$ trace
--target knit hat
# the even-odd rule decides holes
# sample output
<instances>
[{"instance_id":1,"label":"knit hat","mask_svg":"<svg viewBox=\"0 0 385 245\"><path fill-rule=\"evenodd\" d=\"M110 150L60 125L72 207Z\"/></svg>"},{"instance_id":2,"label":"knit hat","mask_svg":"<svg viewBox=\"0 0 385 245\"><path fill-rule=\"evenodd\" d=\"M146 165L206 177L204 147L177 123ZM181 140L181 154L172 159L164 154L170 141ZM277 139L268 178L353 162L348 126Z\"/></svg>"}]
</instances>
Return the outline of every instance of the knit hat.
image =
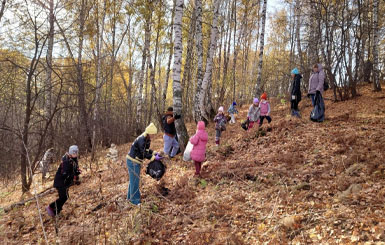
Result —
<instances>
[{"instance_id":1,"label":"knit hat","mask_svg":"<svg viewBox=\"0 0 385 245\"><path fill-rule=\"evenodd\" d=\"M197 129L200 130L205 130L205 123L203 121L199 121L197 125Z\"/></svg>"},{"instance_id":2,"label":"knit hat","mask_svg":"<svg viewBox=\"0 0 385 245\"><path fill-rule=\"evenodd\" d=\"M157 134L157 130L156 126L152 123L151 122L149 126L147 126L147 129L146 127L145 131L146 136L148 134Z\"/></svg>"},{"instance_id":3,"label":"knit hat","mask_svg":"<svg viewBox=\"0 0 385 245\"><path fill-rule=\"evenodd\" d=\"M291 74L299 74L299 70L296 68L294 68L291 72Z\"/></svg>"},{"instance_id":4,"label":"knit hat","mask_svg":"<svg viewBox=\"0 0 385 245\"><path fill-rule=\"evenodd\" d=\"M75 155L76 154L77 155L79 151L78 146L77 145L73 145L69 147L69 149L68 153L71 155Z\"/></svg>"},{"instance_id":5,"label":"knit hat","mask_svg":"<svg viewBox=\"0 0 385 245\"><path fill-rule=\"evenodd\" d=\"M265 92L261 95L261 99L262 99L266 100L267 98L267 94Z\"/></svg>"},{"instance_id":6,"label":"knit hat","mask_svg":"<svg viewBox=\"0 0 385 245\"><path fill-rule=\"evenodd\" d=\"M221 106L220 108L219 106L218 112L222 112L223 114L224 110L223 106Z\"/></svg>"},{"instance_id":7,"label":"knit hat","mask_svg":"<svg viewBox=\"0 0 385 245\"><path fill-rule=\"evenodd\" d=\"M254 98L253 103L256 104L254 103L259 103L259 99L258 98Z\"/></svg>"},{"instance_id":8,"label":"knit hat","mask_svg":"<svg viewBox=\"0 0 385 245\"><path fill-rule=\"evenodd\" d=\"M234 101L232 105L235 106L238 104Z\"/></svg>"}]
</instances>

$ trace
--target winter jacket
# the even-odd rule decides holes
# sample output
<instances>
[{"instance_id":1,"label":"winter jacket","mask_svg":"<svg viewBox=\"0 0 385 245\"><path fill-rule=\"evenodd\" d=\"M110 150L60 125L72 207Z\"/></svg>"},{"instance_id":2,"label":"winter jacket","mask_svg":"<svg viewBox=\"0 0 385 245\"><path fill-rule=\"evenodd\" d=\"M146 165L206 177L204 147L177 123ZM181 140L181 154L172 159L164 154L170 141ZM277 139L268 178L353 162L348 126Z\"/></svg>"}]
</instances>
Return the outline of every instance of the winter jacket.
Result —
<instances>
[{"instance_id":1,"label":"winter jacket","mask_svg":"<svg viewBox=\"0 0 385 245\"><path fill-rule=\"evenodd\" d=\"M248 115L247 115L250 121L255 122L259 120L260 114L260 108L257 106L256 108L253 103L249 108Z\"/></svg>"},{"instance_id":2,"label":"winter jacket","mask_svg":"<svg viewBox=\"0 0 385 245\"><path fill-rule=\"evenodd\" d=\"M318 72L313 72L309 80L309 88L308 93L311 94L315 94L316 92L317 91L321 91L319 92L323 93L323 87L325 78L325 74L323 70L323 68L321 64L318 64Z\"/></svg>"},{"instance_id":3,"label":"winter jacket","mask_svg":"<svg viewBox=\"0 0 385 245\"><path fill-rule=\"evenodd\" d=\"M136 138L136 139L133 143L129 152L126 158L138 164L140 164L143 162L144 158L152 160L154 159L153 151L150 149L151 140L144 135L143 134Z\"/></svg>"},{"instance_id":4,"label":"winter jacket","mask_svg":"<svg viewBox=\"0 0 385 245\"><path fill-rule=\"evenodd\" d=\"M74 178L75 176L79 176L80 173L78 165L78 161L77 158L71 158L67 152L62 158L62 160L60 165L56 173L54 181L54 187L57 188L65 187L69 187L73 184Z\"/></svg>"},{"instance_id":5,"label":"winter jacket","mask_svg":"<svg viewBox=\"0 0 385 245\"><path fill-rule=\"evenodd\" d=\"M226 129L226 125L225 127L227 121L225 115L223 113L219 113L215 116L214 121L215 123L216 121L215 129L218 130L224 131Z\"/></svg>"},{"instance_id":6,"label":"winter jacket","mask_svg":"<svg viewBox=\"0 0 385 245\"><path fill-rule=\"evenodd\" d=\"M172 112L168 112L163 116L162 121L165 133L167 135L170 137L174 137L176 134L175 119Z\"/></svg>"},{"instance_id":7,"label":"winter jacket","mask_svg":"<svg viewBox=\"0 0 385 245\"><path fill-rule=\"evenodd\" d=\"M265 116L270 115L270 103L266 100L262 100L259 105L260 109L260 114L261 116Z\"/></svg>"},{"instance_id":8,"label":"winter jacket","mask_svg":"<svg viewBox=\"0 0 385 245\"><path fill-rule=\"evenodd\" d=\"M293 96L295 96L295 101L300 102L301 100L301 90L300 86L302 77L300 74L296 74L293 81L292 85L291 94ZM290 99L293 100L293 98Z\"/></svg>"},{"instance_id":9,"label":"winter jacket","mask_svg":"<svg viewBox=\"0 0 385 245\"><path fill-rule=\"evenodd\" d=\"M203 126L203 129L198 129L195 135L191 138L190 139L191 144L193 144L193 148L191 152L191 159L194 161L199 162L203 162L205 159L206 149L206 145L208 141L208 135Z\"/></svg>"},{"instance_id":10,"label":"winter jacket","mask_svg":"<svg viewBox=\"0 0 385 245\"><path fill-rule=\"evenodd\" d=\"M231 104L228 110L228 113L231 114L238 114L238 110L236 108L233 104Z\"/></svg>"}]
</instances>

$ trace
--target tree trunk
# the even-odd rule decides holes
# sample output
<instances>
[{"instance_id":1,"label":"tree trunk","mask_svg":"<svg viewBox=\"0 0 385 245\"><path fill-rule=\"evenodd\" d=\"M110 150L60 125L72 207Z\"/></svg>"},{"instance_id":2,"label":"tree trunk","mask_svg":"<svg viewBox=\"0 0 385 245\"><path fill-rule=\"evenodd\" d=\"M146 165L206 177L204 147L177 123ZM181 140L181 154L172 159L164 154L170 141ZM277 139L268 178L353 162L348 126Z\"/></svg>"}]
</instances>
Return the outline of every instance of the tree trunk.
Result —
<instances>
[{"instance_id":1,"label":"tree trunk","mask_svg":"<svg viewBox=\"0 0 385 245\"><path fill-rule=\"evenodd\" d=\"M35 103L32 100L32 94L33 90L32 87L33 77L38 66L41 55L44 46L44 42L41 46L39 52L39 47L40 43L38 37L38 31L37 26L34 26L35 30L35 34L34 43L35 47L34 54L29 67L26 80L26 95L25 116L21 136L22 137L20 146L21 154L20 165L22 189L22 193L29 191L32 181L33 176L31 170L29 154L28 148L29 140L29 131L31 118Z\"/></svg>"},{"instance_id":2,"label":"tree trunk","mask_svg":"<svg viewBox=\"0 0 385 245\"><path fill-rule=\"evenodd\" d=\"M215 0L214 5L214 11L211 30L210 41L207 57L206 62L206 68L202 83L202 87L199 94L198 99L199 97L199 102L200 116L201 116L200 120L204 120L207 124L210 120L206 112L205 101L205 97L207 94L208 88L210 87L209 83L211 82L212 71L213 65L213 59L216 48L217 40L216 41L218 30L218 23L219 11L219 7L222 1L223 0Z\"/></svg>"},{"instance_id":3,"label":"tree trunk","mask_svg":"<svg viewBox=\"0 0 385 245\"><path fill-rule=\"evenodd\" d=\"M92 149L91 160L94 161L95 159L95 153L97 145L96 140L97 142L97 136L99 129L98 125L99 123L98 119L99 117L99 101L101 97L101 88L103 84L101 80L101 64L102 56L103 42L104 24L106 9L106 0L104 3L103 16L102 14L101 24L99 21L99 2L94 3L96 4L96 58L96 75L95 79L96 83L95 96L95 102L93 114L93 121L92 144Z\"/></svg>"},{"instance_id":4,"label":"tree trunk","mask_svg":"<svg viewBox=\"0 0 385 245\"><path fill-rule=\"evenodd\" d=\"M307 85L306 85L309 78L309 72L305 67L302 51L301 42L301 36L300 32L301 28L301 5L300 0L296 0L295 6L296 26L295 34L296 36L297 50L300 63L300 71L303 76L304 76L304 81L306 82L302 82L303 87L306 89L307 87Z\"/></svg>"},{"instance_id":5,"label":"tree trunk","mask_svg":"<svg viewBox=\"0 0 385 245\"><path fill-rule=\"evenodd\" d=\"M78 51L77 72L78 94L78 99L80 114L83 138L86 142L85 143L88 152L92 151L92 141L91 134L88 123L88 115L86 107L85 91L85 87L83 79L83 70L82 57L84 40L84 36L86 16L86 0L82 0L79 18L79 44Z\"/></svg>"},{"instance_id":6,"label":"tree trunk","mask_svg":"<svg viewBox=\"0 0 385 245\"><path fill-rule=\"evenodd\" d=\"M195 2L196 14L196 45L198 61L197 64L196 87L196 88L194 100L194 118L196 122L200 121L202 116L201 114L200 105L200 97L203 96L202 93L203 68L203 51L202 30L202 0L196 0Z\"/></svg>"},{"instance_id":7,"label":"tree trunk","mask_svg":"<svg viewBox=\"0 0 385 245\"><path fill-rule=\"evenodd\" d=\"M182 118L175 121L177 133L181 149L183 152L187 143L189 138L187 130L184 121L182 111L182 90L180 81L181 79L182 52L183 51L182 36L182 18L183 14L184 0L176 0L176 4L174 22L175 39L174 44L174 53L173 76L173 104L174 110L176 114L182 115Z\"/></svg>"},{"instance_id":8,"label":"tree trunk","mask_svg":"<svg viewBox=\"0 0 385 245\"><path fill-rule=\"evenodd\" d=\"M379 36L378 29L379 29L378 22L379 4L380 0L373 0L373 45L372 49L373 55L373 87L374 91L381 91L381 85L379 79L379 69L378 62L379 64L378 53L378 49L379 41L378 34Z\"/></svg>"},{"instance_id":9,"label":"tree trunk","mask_svg":"<svg viewBox=\"0 0 385 245\"><path fill-rule=\"evenodd\" d=\"M54 0L50 0L49 3L49 29L48 38L47 59L46 57L47 65L47 75L45 85L45 115L47 122L50 120L52 112L52 59L54 40L54 18L55 20L54 11ZM48 137L48 148L53 147L54 139L54 132L52 124L49 128Z\"/></svg>"},{"instance_id":10,"label":"tree trunk","mask_svg":"<svg viewBox=\"0 0 385 245\"><path fill-rule=\"evenodd\" d=\"M2 0L1 4L0 13L0 22L2 18L3 17L5 8L6 0Z\"/></svg>"},{"instance_id":11,"label":"tree trunk","mask_svg":"<svg viewBox=\"0 0 385 245\"><path fill-rule=\"evenodd\" d=\"M194 40L196 25L196 10L195 5L192 11L190 22L190 27L188 33L187 49L184 68L182 84L184 98L183 109L186 113L188 106L188 101L189 93L192 91L189 91L189 87L191 80L191 74L193 58L194 44ZM187 88L184 87L187 86Z\"/></svg>"},{"instance_id":12,"label":"tree trunk","mask_svg":"<svg viewBox=\"0 0 385 245\"><path fill-rule=\"evenodd\" d=\"M173 50L174 46L173 41L174 20L176 0L173 1L173 6L171 15L171 19L170 30L168 34L170 43L169 53L167 69L166 73L166 77L165 82L163 87L162 96L162 112L164 112L166 103L168 86L169 81L169 77L171 69L171 63L173 55Z\"/></svg>"},{"instance_id":13,"label":"tree trunk","mask_svg":"<svg viewBox=\"0 0 385 245\"><path fill-rule=\"evenodd\" d=\"M155 45L154 64L154 65L150 71L151 91L150 111L149 115L148 116L148 121L151 122L153 111L153 107L155 104L158 119L161 115L161 113L159 109L158 103L153 103L157 101L155 81L155 76L157 64L159 44L159 39L161 28L161 15L162 14L158 13L158 19L156 36Z\"/></svg>"},{"instance_id":14,"label":"tree trunk","mask_svg":"<svg viewBox=\"0 0 385 245\"><path fill-rule=\"evenodd\" d=\"M147 54L149 51L151 36L151 18L147 16L145 26L145 40L144 47L142 53L142 60L141 69L139 77L139 85L137 89L137 104L136 127L136 133L139 134L144 131L143 118L143 109L144 105L143 96L143 87L146 77L145 79L146 64Z\"/></svg>"},{"instance_id":15,"label":"tree trunk","mask_svg":"<svg viewBox=\"0 0 385 245\"><path fill-rule=\"evenodd\" d=\"M262 91L261 90L262 70L263 60L264 42L265 28L266 16L267 0L264 0L264 1L261 18L262 30L261 28L260 39L259 55L258 68L258 72L257 79L255 87L255 96L258 97L259 97Z\"/></svg>"}]
</instances>

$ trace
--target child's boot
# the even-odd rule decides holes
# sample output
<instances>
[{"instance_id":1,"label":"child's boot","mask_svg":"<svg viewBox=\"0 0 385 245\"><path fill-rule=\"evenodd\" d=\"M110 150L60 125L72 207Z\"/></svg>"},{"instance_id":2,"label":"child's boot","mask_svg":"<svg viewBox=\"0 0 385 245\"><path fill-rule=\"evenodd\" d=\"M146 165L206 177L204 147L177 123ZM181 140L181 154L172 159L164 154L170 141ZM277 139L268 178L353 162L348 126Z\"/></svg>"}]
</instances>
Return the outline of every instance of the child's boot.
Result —
<instances>
[{"instance_id":1,"label":"child's boot","mask_svg":"<svg viewBox=\"0 0 385 245\"><path fill-rule=\"evenodd\" d=\"M50 217L54 217L55 215L54 210L51 210L53 209L49 206L47 206L46 209L47 212Z\"/></svg>"}]
</instances>

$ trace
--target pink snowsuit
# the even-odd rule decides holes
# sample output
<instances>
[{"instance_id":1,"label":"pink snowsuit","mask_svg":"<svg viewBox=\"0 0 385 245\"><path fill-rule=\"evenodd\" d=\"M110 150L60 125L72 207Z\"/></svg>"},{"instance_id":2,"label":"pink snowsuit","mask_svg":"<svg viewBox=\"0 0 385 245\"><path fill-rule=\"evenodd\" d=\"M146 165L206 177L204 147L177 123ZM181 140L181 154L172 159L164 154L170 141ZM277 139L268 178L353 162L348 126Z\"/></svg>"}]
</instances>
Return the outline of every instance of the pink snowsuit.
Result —
<instances>
[{"instance_id":1,"label":"pink snowsuit","mask_svg":"<svg viewBox=\"0 0 385 245\"><path fill-rule=\"evenodd\" d=\"M190 142L194 145L191 154L191 159L194 161L198 162L202 162L205 160L206 146L206 145L208 141L208 135L206 131L205 130L205 125L203 121L199 121L197 127L197 131L195 135L190 139Z\"/></svg>"}]
</instances>

